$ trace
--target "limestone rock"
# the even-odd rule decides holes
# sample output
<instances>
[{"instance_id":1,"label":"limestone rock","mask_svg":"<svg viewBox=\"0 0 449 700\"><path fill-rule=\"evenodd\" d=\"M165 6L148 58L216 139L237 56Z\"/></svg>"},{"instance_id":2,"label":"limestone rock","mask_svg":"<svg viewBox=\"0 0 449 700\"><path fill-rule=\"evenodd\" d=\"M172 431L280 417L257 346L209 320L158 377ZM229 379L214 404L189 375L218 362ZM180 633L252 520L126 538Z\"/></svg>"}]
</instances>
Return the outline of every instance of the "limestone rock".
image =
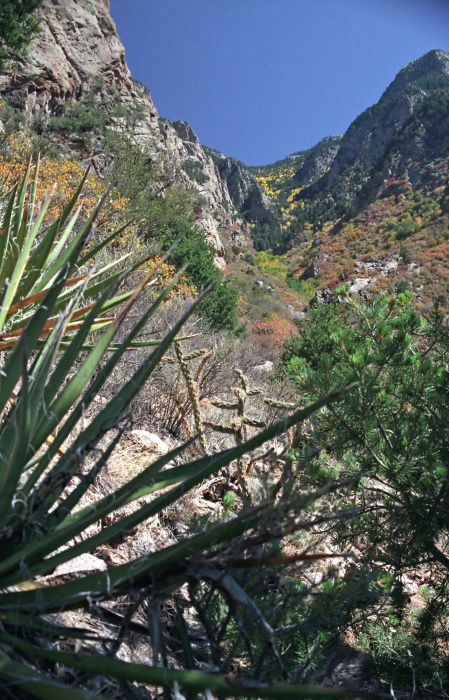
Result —
<instances>
[{"instance_id":1,"label":"limestone rock","mask_svg":"<svg viewBox=\"0 0 449 700\"><path fill-rule=\"evenodd\" d=\"M266 373L271 372L274 368L274 363L268 360L263 363L258 365L257 365L253 368L255 372L262 373Z\"/></svg>"},{"instance_id":2,"label":"limestone rock","mask_svg":"<svg viewBox=\"0 0 449 700\"><path fill-rule=\"evenodd\" d=\"M267 292L272 293L276 292L272 286L265 283L261 280L255 280L253 286L261 290Z\"/></svg>"},{"instance_id":3,"label":"limestone rock","mask_svg":"<svg viewBox=\"0 0 449 700\"><path fill-rule=\"evenodd\" d=\"M275 218L275 213L271 203L263 189L256 180L240 161L225 156L217 152L213 152L213 157L221 178L226 183L231 201L237 210L252 220L257 220L262 223L267 223L271 221Z\"/></svg>"},{"instance_id":4,"label":"limestone rock","mask_svg":"<svg viewBox=\"0 0 449 700\"><path fill-rule=\"evenodd\" d=\"M333 300L334 296L332 290L328 288L323 288L325 289L318 290L314 296L309 302L309 306L314 306L318 304L329 303Z\"/></svg>"},{"instance_id":5,"label":"limestone rock","mask_svg":"<svg viewBox=\"0 0 449 700\"><path fill-rule=\"evenodd\" d=\"M302 274L300 279L305 281L311 279L317 278L320 274L320 269L318 265L316 260L314 259L308 266Z\"/></svg>"},{"instance_id":6,"label":"limestone rock","mask_svg":"<svg viewBox=\"0 0 449 700\"><path fill-rule=\"evenodd\" d=\"M165 454L170 450L170 446L156 434L146 430L136 429L130 431L129 435L144 448L153 452L160 454Z\"/></svg>"},{"instance_id":7,"label":"limestone rock","mask_svg":"<svg viewBox=\"0 0 449 700\"><path fill-rule=\"evenodd\" d=\"M51 577L56 577L68 574L89 573L107 571L107 564L100 558L88 553L84 553L58 566L51 575Z\"/></svg>"},{"instance_id":8,"label":"limestone rock","mask_svg":"<svg viewBox=\"0 0 449 700\"><path fill-rule=\"evenodd\" d=\"M369 276L368 278L357 278L353 279L349 289L349 295L357 295L377 279Z\"/></svg>"},{"instance_id":9,"label":"limestone rock","mask_svg":"<svg viewBox=\"0 0 449 700\"><path fill-rule=\"evenodd\" d=\"M32 114L60 114L67 100L79 100L89 91L95 89L100 93L112 88L117 91L118 102L142 101L146 107L146 120L148 124L157 126L157 111L147 90L133 82L125 60L125 50L116 32L114 23L109 13L109 0L44 0L39 12L41 24L41 30L32 43L27 57L21 60L17 71L0 77L0 90L14 107Z\"/></svg>"},{"instance_id":10,"label":"limestone rock","mask_svg":"<svg viewBox=\"0 0 449 700\"><path fill-rule=\"evenodd\" d=\"M298 183L298 185L302 185L321 176L333 163L338 152L343 135L338 135L325 137L313 147L304 153L304 157L303 161L295 174L295 179Z\"/></svg>"}]
</instances>

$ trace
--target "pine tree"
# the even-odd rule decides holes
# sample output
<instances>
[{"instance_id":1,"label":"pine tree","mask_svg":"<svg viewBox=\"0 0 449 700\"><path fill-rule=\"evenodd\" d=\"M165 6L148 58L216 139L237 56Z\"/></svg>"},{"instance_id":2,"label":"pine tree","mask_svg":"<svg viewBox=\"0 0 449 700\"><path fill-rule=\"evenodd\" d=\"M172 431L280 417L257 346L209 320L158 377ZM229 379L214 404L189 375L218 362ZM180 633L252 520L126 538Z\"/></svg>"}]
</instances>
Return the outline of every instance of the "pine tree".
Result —
<instances>
[{"instance_id":1,"label":"pine tree","mask_svg":"<svg viewBox=\"0 0 449 700\"><path fill-rule=\"evenodd\" d=\"M0 70L5 70L7 59L16 60L25 54L29 43L39 28L39 21L35 14L36 9L41 5L42 0L2 0L0 8Z\"/></svg>"}]
</instances>

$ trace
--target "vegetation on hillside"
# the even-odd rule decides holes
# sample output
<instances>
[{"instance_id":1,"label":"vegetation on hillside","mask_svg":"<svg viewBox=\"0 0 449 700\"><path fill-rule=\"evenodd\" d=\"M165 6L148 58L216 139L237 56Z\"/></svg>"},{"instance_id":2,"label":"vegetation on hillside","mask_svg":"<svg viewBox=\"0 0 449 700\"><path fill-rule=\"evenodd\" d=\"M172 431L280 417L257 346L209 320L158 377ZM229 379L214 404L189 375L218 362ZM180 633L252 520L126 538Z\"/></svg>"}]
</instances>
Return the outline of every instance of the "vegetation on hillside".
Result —
<instances>
[{"instance_id":1,"label":"vegetation on hillside","mask_svg":"<svg viewBox=\"0 0 449 700\"><path fill-rule=\"evenodd\" d=\"M171 323L170 331L159 341L140 341L139 336L164 302L174 282L160 293L151 295L142 315L130 316L158 273L157 264L134 289L112 296L136 266L118 277L96 279L88 264L120 235L120 229L86 253L82 253L99 212L97 207L78 229L80 187L50 226L44 224L51 199L39 207L36 202L38 170L30 182L30 167L21 183L3 202L1 274L2 303L0 322L3 340L0 436L1 453L0 478L1 517L0 686L12 698L23 692L44 699L65 695L74 699L118 696L148 698L148 686L191 695L210 692L217 696L248 697L336 698L365 697L365 693L298 686L298 659L304 673L314 665L310 650L320 618L329 614L328 600L336 598L331 585L323 600L304 584L296 564L322 558L321 552L284 552L282 542L311 529L309 510L332 492L332 485L305 494L300 487L290 492L288 498L276 499L283 480L267 499L247 493L245 507L235 510L236 498L224 498L224 511L213 518L184 524L184 536L91 574L73 567L77 575L58 574L55 569L88 552L99 554L151 518L160 517L172 506L183 507L185 495L224 469L237 470L245 480L257 449L339 398L340 391L295 412L290 407L283 420L250 437L247 429L261 426L247 414L246 399L256 393L241 371L234 393L238 403L221 407L236 412L242 423L225 429L238 436L234 446L189 459L186 455L193 442L181 445L148 463L118 487L104 491L102 475L127 428L129 407L155 371L172 343L179 344L182 327L196 306ZM147 347L147 352L108 395L107 383L116 373L128 350ZM124 660L120 650L129 643L138 659L145 648L145 663ZM204 631L207 647L197 648L197 625ZM216 672L199 670L203 653ZM288 574L284 582L276 573L276 565L283 565ZM273 452L259 452L260 467ZM177 348L179 363L189 361ZM152 663L148 663L147 645L151 647ZM110 315L121 301L118 313Z\"/></svg>"},{"instance_id":2,"label":"vegetation on hillside","mask_svg":"<svg viewBox=\"0 0 449 700\"><path fill-rule=\"evenodd\" d=\"M448 269L447 265L449 226L447 207L447 178L449 159L441 157L423 166L424 182L420 190L414 190L408 180L392 177L385 183L382 197L366 207L355 217L344 220L334 227L328 226L317 232L318 246L313 246L314 236L305 230L305 240L285 255L285 263L290 266L292 280L298 280L312 259L316 260L320 273L318 286L335 290L341 283L342 279L356 276L369 278L369 274L361 267L356 275L353 268L356 262L363 266L371 263L378 267L371 273L374 278L369 287L369 293L375 295L381 292L394 293L398 286L415 291L417 307L424 311L429 310L437 299L443 306L447 303ZM391 260L398 261L393 273L388 273L381 265ZM315 293L316 289L310 289L310 297Z\"/></svg>"}]
</instances>

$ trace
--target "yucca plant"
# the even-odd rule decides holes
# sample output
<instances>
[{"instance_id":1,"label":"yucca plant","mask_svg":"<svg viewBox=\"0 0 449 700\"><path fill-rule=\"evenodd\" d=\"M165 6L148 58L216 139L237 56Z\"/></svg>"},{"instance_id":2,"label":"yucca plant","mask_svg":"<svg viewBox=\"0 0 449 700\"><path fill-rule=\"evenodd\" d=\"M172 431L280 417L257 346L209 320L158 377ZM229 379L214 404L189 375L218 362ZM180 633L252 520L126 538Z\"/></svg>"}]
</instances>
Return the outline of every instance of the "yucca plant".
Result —
<instances>
[{"instance_id":1,"label":"yucca plant","mask_svg":"<svg viewBox=\"0 0 449 700\"><path fill-rule=\"evenodd\" d=\"M36 174L29 188L30 167L21 186L11 194L4 211L0 257L0 328L4 352L0 375L0 685L4 697L83 700L99 697L154 697L148 687L162 687L165 698L197 697L199 693L217 697L318 698L382 697L356 692L317 688L259 680L256 672L240 677L201 671L196 663L189 627L177 599L177 624L183 671L169 663L161 613L162 602L185 585L209 586L225 595L231 606L243 606L256 621L267 638L267 648L276 649L275 633L231 574L233 569L264 564L263 544L303 524L288 503L273 512L273 504L267 503L215 524L160 550L99 573L84 575L51 585L45 577L59 565L96 549L174 504L199 483L285 429L305 419L337 396L326 397L234 448L179 465L186 444L157 459L113 493L83 506L83 499L107 462L120 438L123 418L130 404L147 381L201 297L150 353L111 399L92 414L91 422L82 421L110 375L174 286L176 277L129 330L123 326L126 318L154 274L149 272L135 291L116 296L119 271L79 272L111 237L85 256L81 252L95 213L74 233L81 185L59 219L43 231L47 201L35 212ZM146 664L136 664L115 658L125 637L137 624L131 615L121 616L105 604L127 595L133 601L132 612L145 603L149 624L136 627L151 640L153 661ZM115 631L112 640L68 623L60 613L72 610L106 621ZM332 485L301 499L304 513L320 495L332 489ZM90 332L103 330L91 348L88 341ZM93 528L113 513L117 516L111 524ZM120 507L139 501L133 511L120 512ZM113 318L109 312L121 302L122 306ZM62 668L73 671L64 683ZM100 691L92 679L104 678ZM113 344L120 330L121 340Z\"/></svg>"}]
</instances>

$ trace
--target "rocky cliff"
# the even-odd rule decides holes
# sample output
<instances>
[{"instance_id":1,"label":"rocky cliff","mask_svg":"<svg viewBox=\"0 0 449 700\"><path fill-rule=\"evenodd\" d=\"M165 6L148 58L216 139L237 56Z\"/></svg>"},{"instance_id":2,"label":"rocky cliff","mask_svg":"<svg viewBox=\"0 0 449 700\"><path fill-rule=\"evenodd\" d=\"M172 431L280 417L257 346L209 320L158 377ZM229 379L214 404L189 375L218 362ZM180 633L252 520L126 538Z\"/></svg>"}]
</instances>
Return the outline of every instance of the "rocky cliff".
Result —
<instances>
[{"instance_id":1,"label":"rocky cliff","mask_svg":"<svg viewBox=\"0 0 449 700\"><path fill-rule=\"evenodd\" d=\"M237 210L246 216L249 220L264 223L271 221L275 216L273 205L255 178L244 164L235 159L227 157L223 154L212 149L206 149L214 162L222 179L226 184L230 196L233 204Z\"/></svg>"},{"instance_id":2,"label":"rocky cliff","mask_svg":"<svg viewBox=\"0 0 449 700\"><path fill-rule=\"evenodd\" d=\"M19 63L16 73L0 76L1 91L12 106L32 114L62 114L68 100L80 100L93 89L100 94L111 87L118 90L118 99L123 103L142 99L147 107L145 121L156 128L158 115L149 93L133 82L126 64L124 47L116 33L114 22L110 16L108 0L45 0L40 10L41 31L32 44L28 56Z\"/></svg>"},{"instance_id":3,"label":"rocky cliff","mask_svg":"<svg viewBox=\"0 0 449 700\"><path fill-rule=\"evenodd\" d=\"M250 231L242 217L248 207L248 197L239 198L235 196L236 189L246 190L247 180L242 167L234 179L237 183L231 195L226 177L222 177L214 161L201 145L191 127L183 122L172 123L161 119L146 87L132 80L125 58L125 50L118 36L110 14L109 0L44 0L40 9L41 31L30 47L28 56L21 61L16 72L0 76L0 91L12 107L33 116L49 117L62 115L71 104L85 105L89 109L102 109L113 97L114 105L123 107L134 113L133 134L140 142L166 154L166 159L179 174L180 181L186 186L198 190L195 209L198 223L205 231L216 252L217 265L224 266L224 249L218 231L230 226L237 228L242 236L249 239ZM258 184L252 181L252 195L254 202L259 198L259 206L254 205L253 210L264 216L271 206ZM94 153L83 153L101 163L101 142L93 147Z\"/></svg>"}]
</instances>

